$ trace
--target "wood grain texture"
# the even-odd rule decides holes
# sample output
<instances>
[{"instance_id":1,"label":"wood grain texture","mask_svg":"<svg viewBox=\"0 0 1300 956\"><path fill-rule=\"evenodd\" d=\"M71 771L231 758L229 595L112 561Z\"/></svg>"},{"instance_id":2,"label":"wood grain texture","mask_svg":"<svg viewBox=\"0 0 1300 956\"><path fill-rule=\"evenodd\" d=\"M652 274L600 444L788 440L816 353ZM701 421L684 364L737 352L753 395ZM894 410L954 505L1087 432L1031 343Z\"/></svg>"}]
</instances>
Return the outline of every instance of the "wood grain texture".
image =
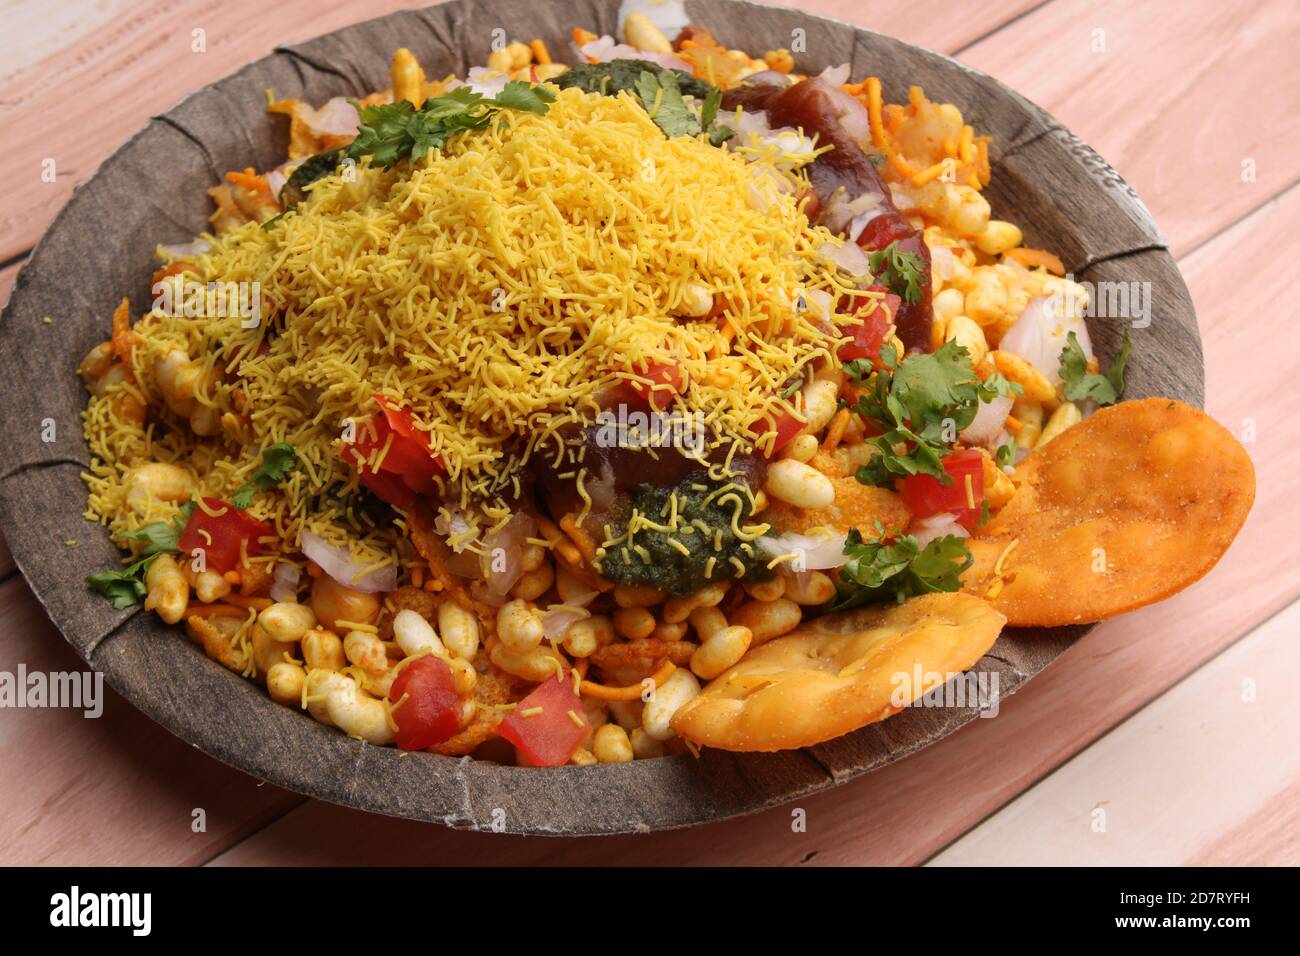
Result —
<instances>
[{"instance_id":1,"label":"wood grain texture","mask_svg":"<svg viewBox=\"0 0 1300 956\"><path fill-rule=\"evenodd\" d=\"M1294 675L1300 668L1300 603L1291 605L1036 785L930 861L936 865L1173 865L1212 861L1254 865L1295 865L1300 862L1300 845L1296 841L1294 796L1300 792L1300 711L1294 706ZM1259 839L1272 830L1274 839Z\"/></svg>"},{"instance_id":2,"label":"wood grain texture","mask_svg":"<svg viewBox=\"0 0 1300 956\"><path fill-rule=\"evenodd\" d=\"M292 807L299 798L219 764L167 732L104 686L103 715L91 720L69 709L7 709L0 713L0 762L7 770L0 778L0 864L83 865L189 864L199 862ZM0 670L15 675L21 662L30 672L81 672L86 667L48 621L20 577L0 584ZM195 808L206 812L206 833L192 830Z\"/></svg>"},{"instance_id":3,"label":"wood grain texture","mask_svg":"<svg viewBox=\"0 0 1300 956\"><path fill-rule=\"evenodd\" d=\"M1300 466L1300 423L1279 396L1287 393L1292 373L1285 363L1264 364L1257 360L1288 334L1290 315L1270 306L1283 297L1294 252L1293 224L1300 215L1300 189L1295 187L1189 257L1182 266L1206 329L1208 411L1238 432L1245 418L1255 418L1258 441L1247 445L1257 466L1258 494L1255 510L1232 549L1210 577L1169 601L1099 626L1002 707L996 719L978 720L908 760L799 803L807 814L807 833L792 832L791 807L679 833L563 842L445 832L311 802L217 858L222 863L385 861L416 864L436 860L503 863L787 864L891 865L923 862L1277 611L1300 597L1300 582L1277 572L1300 564L1300 542L1280 516L1295 515L1291 477ZM1206 846L1199 860L1239 860L1242 847L1269 842L1246 820L1231 841ZM1278 822L1296 840L1294 805L1261 809L1257 823Z\"/></svg>"},{"instance_id":4,"label":"wood grain texture","mask_svg":"<svg viewBox=\"0 0 1300 956\"><path fill-rule=\"evenodd\" d=\"M1190 6L1180 0L1054 0L961 53L961 60L998 77L1058 118L1119 169L1147 203L1178 256L1300 179L1300 72L1294 66L1295 51L1300 48L1300 10L1292 0L1246 0ZM1253 169L1253 181L1242 180Z\"/></svg>"},{"instance_id":5,"label":"wood grain texture","mask_svg":"<svg viewBox=\"0 0 1300 956\"><path fill-rule=\"evenodd\" d=\"M0 210L0 262L30 248L78 183L86 181L105 157L155 114L166 110L186 94L281 46L324 33L363 19L428 5L420 0L279 0L275 3L198 0L121 0L113 3L64 3L52 23L45 4L18 4L0 40L0 126L6 130L6 148L0 155L0 182L10 183ZM807 11L854 20L905 40L945 52L954 51L1034 6L1035 0L976 5L960 17L946 16L947 0L874 4L865 19L858 0L806 0L795 5ZM195 29L205 30L206 52L193 51ZM42 180L44 160L55 160L55 182Z\"/></svg>"}]
</instances>

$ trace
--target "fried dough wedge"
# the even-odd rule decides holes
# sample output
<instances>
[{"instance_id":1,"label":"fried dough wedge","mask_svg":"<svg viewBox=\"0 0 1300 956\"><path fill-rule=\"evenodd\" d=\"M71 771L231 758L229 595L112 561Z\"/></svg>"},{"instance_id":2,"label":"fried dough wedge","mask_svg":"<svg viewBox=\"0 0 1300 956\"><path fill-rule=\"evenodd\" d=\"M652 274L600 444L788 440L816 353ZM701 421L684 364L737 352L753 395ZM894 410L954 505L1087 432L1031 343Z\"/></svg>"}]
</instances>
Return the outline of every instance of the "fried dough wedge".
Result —
<instances>
[{"instance_id":1,"label":"fried dough wedge","mask_svg":"<svg viewBox=\"0 0 1300 956\"><path fill-rule=\"evenodd\" d=\"M999 514L968 541L975 562L963 577L963 589L986 598L1015 626L1057 626L1103 620L1171 596L1204 576L1221 559L1243 524L1255 497L1254 467L1244 448L1230 433L1201 410L1163 397L1124 402L1101 410L1029 456L1016 471L1016 492Z\"/></svg>"},{"instance_id":2,"label":"fried dough wedge","mask_svg":"<svg viewBox=\"0 0 1300 956\"><path fill-rule=\"evenodd\" d=\"M932 674L950 675L969 669L993 645L1006 620L985 601L964 593L937 593L910 599L903 604L879 605L815 619L792 633L752 649L743 659L710 683L700 695L679 709L671 724L677 734L698 744L733 751L774 751L814 745L891 716L922 694L929 686L914 686L917 669L928 679Z\"/></svg>"}]
</instances>

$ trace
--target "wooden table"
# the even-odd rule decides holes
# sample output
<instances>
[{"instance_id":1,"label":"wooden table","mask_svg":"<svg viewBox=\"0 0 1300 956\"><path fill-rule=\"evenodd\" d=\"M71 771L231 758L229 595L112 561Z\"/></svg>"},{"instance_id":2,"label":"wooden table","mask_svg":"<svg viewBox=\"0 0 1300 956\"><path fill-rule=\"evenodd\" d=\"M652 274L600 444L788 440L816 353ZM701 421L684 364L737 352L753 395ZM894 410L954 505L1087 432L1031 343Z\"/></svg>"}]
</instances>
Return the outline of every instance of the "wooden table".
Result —
<instances>
[{"instance_id":1,"label":"wooden table","mask_svg":"<svg viewBox=\"0 0 1300 956\"><path fill-rule=\"evenodd\" d=\"M803 8L857 22L955 56L1003 80L1054 114L1108 159L1147 201L1191 287L1204 335L1209 410L1237 434L1249 431L1260 491L1254 512L1228 556L1206 580L1164 604L1097 628L988 720L979 720L917 756L805 802L807 832L793 832L790 807L706 828L648 836L562 840L462 833L340 809L265 785L198 753L113 696L98 721L60 710L0 710L0 863L95 864L401 863L478 862L621 864L1300 863L1300 714L1285 683L1300 670L1300 553L1295 484L1300 458L1295 319L1300 203L1300 10L1292 0L1044 0L803 0ZM62 3L4 0L0 63L0 298L6 297L25 256L76 185L155 111L285 43L417 2L324 0L86 0ZM81 664L48 622L0 545L0 669L76 670ZM194 31L202 29L207 52L193 52Z\"/></svg>"}]
</instances>

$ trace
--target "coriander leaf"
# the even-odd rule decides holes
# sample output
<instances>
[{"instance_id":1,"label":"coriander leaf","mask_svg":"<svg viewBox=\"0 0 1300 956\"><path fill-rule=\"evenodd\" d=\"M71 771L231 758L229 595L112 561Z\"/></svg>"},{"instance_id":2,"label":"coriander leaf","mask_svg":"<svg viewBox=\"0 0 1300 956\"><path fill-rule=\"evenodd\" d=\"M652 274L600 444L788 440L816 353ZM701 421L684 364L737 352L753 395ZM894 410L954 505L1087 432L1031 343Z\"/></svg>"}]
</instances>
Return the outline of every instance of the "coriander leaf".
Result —
<instances>
[{"instance_id":1,"label":"coriander leaf","mask_svg":"<svg viewBox=\"0 0 1300 956\"><path fill-rule=\"evenodd\" d=\"M1017 445L1016 439L1012 435L1007 443L1000 446L996 449L995 459L998 466L1002 468L1014 467L1016 463Z\"/></svg>"},{"instance_id":2,"label":"coriander leaf","mask_svg":"<svg viewBox=\"0 0 1300 956\"><path fill-rule=\"evenodd\" d=\"M924 260L918 254L901 251L895 240L883 249L868 254L869 267L873 275L891 291L910 304L919 304L922 297L922 288L926 281Z\"/></svg>"},{"instance_id":3,"label":"coriander leaf","mask_svg":"<svg viewBox=\"0 0 1300 956\"><path fill-rule=\"evenodd\" d=\"M683 71L671 70L649 61L637 59L618 59L595 64L585 63L573 66L551 82L560 89L577 88L589 93L612 96L624 91L635 91L641 73L649 72L657 76L666 72L673 74L682 93L704 99L709 95L712 85Z\"/></svg>"},{"instance_id":4,"label":"coriander leaf","mask_svg":"<svg viewBox=\"0 0 1300 956\"><path fill-rule=\"evenodd\" d=\"M296 456L291 444L280 442L272 445L263 450L261 463L247 482L236 492L231 501L235 508L246 509L251 505L254 491L267 490L282 481L296 464Z\"/></svg>"},{"instance_id":5,"label":"coriander leaf","mask_svg":"<svg viewBox=\"0 0 1300 956\"><path fill-rule=\"evenodd\" d=\"M1064 391L1065 398L1071 401L1093 401L1100 405L1114 404L1123 395L1125 370L1132 351L1131 337L1126 327L1120 353L1103 374L1088 373L1087 360L1075 332L1071 331L1060 357L1060 373L1065 382Z\"/></svg>"},{"instance_id":6,"label":"coriander leaf","mask_svg":"<svg viewBox=\"0 0 1300 956\"><path fill-rule=\"evenodd\" d=\"M127 539L144 543L145 547L139 553L142 557L152 556L160 553L177 551L179 547L178 543L182 528L175 523L156 521L143 525L135 531L122 535Z\"/></svg>"},{"instance_id":7,"label":"coriander leaf","mask_svg":"<svg viewBox=\"0 0 1300 956\"><path fill-rule=\"evenodd\" d=\"M879 369L866 359L853 364L852 375L863 385L853 409L874 425L881 435L869 440L881 453L857 470L857 478L861 483L890 488L896 478L920 474L931 475L946 485L952 482L941 461L949 452L959 433L973 421L981 404L1002 394L1014 393L1017 388L996 374L983 383L975 376L968 351L952 340L933 353L915 353L898 362L892 346L884 348ZM871 374L863 380L863 371L871 369Z\"/></svg>"},{"instance_id":8,"label":"coriander leaf","mask_svg":"<svg viewBox=\"0 0 1300 956\"><path fill-rule=\"evenodd\" d=\"M529 112L541 115L546 113L550 105L556 98L556 94L550 89L541 85L534 85L523 81L513 80L508 82L503 90L493 101L499 107Z\"/></svg>"},{"instance_id":9,"label":"coriander leaf","mask_svg":"<svg viewBox=\"0 0 1300 956\"><path fill-rule=\"evenodd\" d=\"M642 73L637 81L637 91L645 108L657 126L669 137L698 135L702 130L700 121L685 103L675 75L666 71L657 76L647 71Z\"/></svg>"},{"instance_id":10,"label":"coriander leaf","mask_svg":"<svg viewBox=\"0 0 1300 956\"><path fill-rule=\"evenodd\" d=\"M420 160L431 150L443 149L451 135L485 128L500 109L512 109L539 114L546 113L556 94L544 87L511 80L496 99L490 99L464 85L441 96L429 98L418 110L407 100L367 107L359 111L360 123L356 139L347 147L347 156L355 161L370 155L373 165L388 167L404 159Z\"/></svg>"},{"instance_id":11,"label":"coriander leaf","mask_svg":"<svg viewBox=\"0 0 1300 956\"><path fill-rule=\"evenodd\" d=\"M865 541L857 528L850 529L844 550L848 560L840 571L837 592L828 609L837 610L890 599L902 603L906 598L928 593L958 591L961 585L960 575L974 562L963 540L953 534L934 539L922 549L913 535L903 535L888 541L878 526L876 538Z\"/></svg>"},{"instance_id":12,"label":"coriander leaf","mask_svg":"<svg viewBox=\"0 0 1300 956\"><path fill-rule=\"evenodd\" d=\"M290 206L261 224L259 228L263 231L271 231L278 225L280 221L292 213L296 212L296 207Z\"/></svg>"},{"instance_id":13,"label":"coriander leaf","mask_svg":"<svg viewBox=\"0 0 1300 956\"><path fill-rule=\"evenodd\" d=\"M137 561L123 568L92 574L86 578L87 584L94 590L109 600L113 608L120 610L142 603L147 594L147 589L143 579L145 572L157 555L155 554Z\"/></svg>"}]
</instances>

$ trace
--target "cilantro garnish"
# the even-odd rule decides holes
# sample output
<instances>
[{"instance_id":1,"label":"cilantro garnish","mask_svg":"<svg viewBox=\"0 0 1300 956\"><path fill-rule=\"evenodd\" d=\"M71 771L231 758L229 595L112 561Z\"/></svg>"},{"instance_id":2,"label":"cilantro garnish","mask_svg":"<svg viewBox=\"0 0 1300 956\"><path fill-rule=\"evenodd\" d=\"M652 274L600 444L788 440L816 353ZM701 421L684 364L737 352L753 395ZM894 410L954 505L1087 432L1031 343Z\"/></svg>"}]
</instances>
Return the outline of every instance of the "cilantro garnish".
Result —
<instances>
[{"instance_id":1,"label":"cilantro garnish","mask_svg":"<svg viewBox=\"0 0 1300 956\"><path fill-rule=\"evenodd\" d=\"M123 568L90 575L86 579L87 584L94 590L109 600L114 609L121 610L141 603L148 593L143 579L148 567L158 555L152 554Z\"/></svg>"},{"instance_id":2,"label":"cilantro garnish","mask_svg":"<svg viewBox=\"0 0 1300 956\"><path fill-rule=\"evenodd\" d=\"M347 157L357 160L369 155L375 165L389 167L404 159L420 160L431 150L442 149L453 134L485 128L500 109L511 109L541 114L546 113L557 95L545 86L510 80L496 98L488 98L466 86L458 87L445 95L429 99L418 110L407 100L360 109L360 124L357 136L347 149Z\"/></svg>"},{"instance_id":3,"label":"cilantro garnish","mask_svg":"<svg viewBox=\"0 0 1300 956\"><path fill-rule=\"evenodd\" d=\"M236 492L231 501L233 506L240 509L246 509L251 505L254 492L258 490L267 490L282 481L292 469L297 461L293 447L284 441L272 445L263 450L261 463L249 480Z\"/></svg>"},{"instance_id":4,"label":"cilantro garnish","mask_svg":"<svg viewBox=\"0 0 1300 956\"><path fill-rule=\"evenodd\" d=\"M1124 378L1126 366L1131 354L1132 346L1129 331L1126 327L1120 353L1103 374L1096 374L1087 372L1087 359L1073 330L1068 334L1066 345L1060 356L1060 373L1065 382L1064 391L1065 398L1071 401L1093 401L1100 405L1112 404L1118 401L1125 388Z\"/></svg>"},{"instance_id":5,"label":"cilantro garnish","mask_svg":"<svg viewBox=\"0 0 1300 956\"><path fill-rule=\"evenodd\" d=\"M721 90L711 86L704 99L700 116L696 116L684 101L677 76L673 71L665 70L657 73L642 71L636 81L636 91L644 107L655 123L668 137L691 136L707 133L711 145L718 146L735 134L729 127L714 125L721 100Z\"/></svg>"},{"instance_id":6,"label":"cilantro garnish","mask_svg":"<svg viewBox=\"0 0 1300 956\"><path fill-rule=\"evenodd\" d=\"M873 275L892 292L910 304L918 304L922 297L922 287L925 281L925 263L918 254L901 251L895 240L883 249L868 254L869 267Z\"/></svg>"},{"instance_id":7,"label":"cilantro garnish","mask_svg":"<svg viewBox=\"0 0 1300 956\"><path fill-rule=\"evenodd\" d=\"M140 603L147 593L144 577L150 565L159 554L179 551L179 538L190 515L197 505L191 501L181 507L177 520L173 522L156 521L147 523L134 531L122 535L125 539L143 543L138 559L125 567L89 575L85 580L91 588L109 600L114 608L120 610Z\"/></svg>"},{"instance_id":8,"label":"cilantro garnish","mask_svg":"<svg viewBox=\"0 0 1300 956\"><path fill-rule=\"evenodd\" d=\"M937 592L955 592L961 588L960 575L974 562L963 539L953 534L930 540L923 549L912 535L903 535L887 541L882 527L877 523L877 538L865 541L857 528L850 529L844 550L848 560L840 571L836 596L828 606L828 610L837 610L892 599L901 603L908 597Z\"/></svg>"},{"instance_id":9,"label":"cilantro garnish","mask_svg":"<svg viewBox=\"0 0 1300 956\"><path fill-rule=\"evenodd\" d=\"M866 359L854 361L852 373L861 382L863 370L870 369L870 377L865 379L865 389L852 408L884 433L869 441L881 452L856 472L859 482L891 488L895 478L925 473L948 485L952 479L942 466L942 457L948 454L959 433L974 420L980 403L1022 391L996 372L983 382L975 376L968 351L952 340L933 353L915 353L897 362L897 353L889 344L882 348L879 368Z\"/></svg>"},{"instance_id":10,"label":"cilantro garnish","mask_svg":"<svg viewBox=\"0 0 1300 956\"><path fill-rule=\"evenodd\" d=\"M995 455L995 459L998 466L1002 468L1014 467L1016 463L1017 445L1015 437L1011 436L1006 444L1000 445L997 449Z\"/></svg>"}]
</instances>

